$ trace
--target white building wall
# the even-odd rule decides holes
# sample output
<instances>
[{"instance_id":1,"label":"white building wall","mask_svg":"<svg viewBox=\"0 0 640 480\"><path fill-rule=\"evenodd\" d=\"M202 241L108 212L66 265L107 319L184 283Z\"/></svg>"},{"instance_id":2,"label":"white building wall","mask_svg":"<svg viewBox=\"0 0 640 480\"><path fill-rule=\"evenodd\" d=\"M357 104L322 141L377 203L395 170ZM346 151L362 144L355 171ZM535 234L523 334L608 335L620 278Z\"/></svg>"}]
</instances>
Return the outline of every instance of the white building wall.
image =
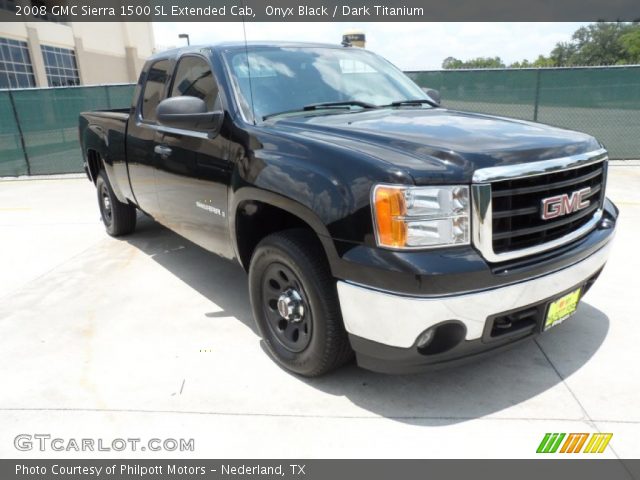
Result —
<instances>
[{"instance_id":1,"label":"white building wall","mask_svg":"<svg viewBox=\"0 0 640 480\"><path fill-rule=\"evenodd\" d=\"M42 56L39 51L42 44L74 50L79 71L81 84L123 83L136 82L145 59L153 53L155 42L151 23L99 22L72 22L65 24L50 22L1 22L0 27L0 37L24 41L29 44L37 86L48 86Z\"/></svg>"}]
</instances>

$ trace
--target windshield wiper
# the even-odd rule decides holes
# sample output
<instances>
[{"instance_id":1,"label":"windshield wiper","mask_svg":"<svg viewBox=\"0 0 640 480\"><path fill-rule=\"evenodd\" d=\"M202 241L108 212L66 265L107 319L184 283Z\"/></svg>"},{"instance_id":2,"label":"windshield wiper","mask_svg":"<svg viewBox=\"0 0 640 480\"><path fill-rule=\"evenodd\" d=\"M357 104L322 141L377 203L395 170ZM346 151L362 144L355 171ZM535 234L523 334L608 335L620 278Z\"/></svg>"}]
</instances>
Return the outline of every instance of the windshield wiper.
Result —
<instances>
[{"instance_id":1,"label":"windshield wiper","mask_svg":"<svg viewBox=\"0 0 640 480\"><path fill-rule=\"evenodd\" d=\"M379 108L377 105L365 102L354 100L347 101L327 102L310 104L306 105L300 109L297 109L274 113L263 116L263 120L273 117L293 113L300 113L308 111L337 108L335 109L348 109L353 106L360 107L364 109L370 109Z\"/></svg>"},{"instance_id":2,"label":"windshield wiper","mask_svg":"<svg viewBox=\"0 0 640 480\"><path fill-rule=\"evenodd\" d=\"M401 100L392 102L386 105L381 105L384 107L393 107L409 105L409 106L414 105L420 105L427 104L438 109L439 105L437 103L429 99L407 99L405 100Z\"/></svg>"},{"instance_id":3,"label":"windshield wiper","mask_svg":"<svg viewBox=\"0 0 640 480\"><path fill-rule=\"evenodd\" d=\"M307 111L311 110L315 110L324 108L343 107L358 106L367 109L378 108L377 105L366 102L359 101L355 100L349 100L347 101L327 102L310 104L303 107L303 110Z\"/></svg>"}]
</instances>

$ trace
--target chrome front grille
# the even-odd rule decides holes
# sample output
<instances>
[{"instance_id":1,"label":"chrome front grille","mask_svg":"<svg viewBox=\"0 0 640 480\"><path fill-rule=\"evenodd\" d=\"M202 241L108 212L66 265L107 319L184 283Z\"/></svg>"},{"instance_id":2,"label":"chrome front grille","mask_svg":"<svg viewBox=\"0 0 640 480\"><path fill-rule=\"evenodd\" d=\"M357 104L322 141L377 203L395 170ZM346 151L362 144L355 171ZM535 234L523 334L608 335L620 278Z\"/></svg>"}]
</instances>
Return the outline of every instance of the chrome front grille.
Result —
<instances>
[{"instance_id":1,"label":"chrome front grille","mask_svg":"<svg viewBox=\"0 0 640 480\"><path fill-rule=\"evenodd\" d=\"M475 171L472 189L474 215L472 227L474 244L488 261L497 262L522 257L551 249L575 240L595 227L601 216L605 190L607 159L605 150L600 150L587 154L508 167L494 167ZM583 198L590 203L585 208L548 220L542 219L542 200L589 188Z\"/></svg>"}]
</instances>

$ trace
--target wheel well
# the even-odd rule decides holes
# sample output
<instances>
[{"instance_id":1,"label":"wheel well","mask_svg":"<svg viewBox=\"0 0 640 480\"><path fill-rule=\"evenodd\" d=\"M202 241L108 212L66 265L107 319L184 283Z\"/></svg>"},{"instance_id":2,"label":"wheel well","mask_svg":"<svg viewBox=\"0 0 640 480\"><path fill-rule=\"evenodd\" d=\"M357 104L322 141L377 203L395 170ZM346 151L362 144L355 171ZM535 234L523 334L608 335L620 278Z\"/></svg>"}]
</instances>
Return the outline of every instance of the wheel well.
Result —
<instances>
[{"instance_id":1,"label":"wheel well","mask_svg":"<svg viewBox=\"0 0 640 480\"><path fill-rule=\"evenodd\" d=\"M95 183L97 179L98 174L102 166L102 160L99 154L94 150L87 150L87 163L92 181Z\"/></svg>"},{"instance_id":2,"label":"wheel well","mask_svg":"<svg viewBox=\"0 0 640 480\"><path fill-rule=\"evenodd\" d=\"M322 248L320 240L311 226L301 218L287 211L266 203L258 201L246 201L237 207L236 220L236 235L238 246L238 251L243 268L248 271L251 258L256 247L261 240L272 233L289 229L305 229L312 233Z\"/></svg>"}]
</instances>

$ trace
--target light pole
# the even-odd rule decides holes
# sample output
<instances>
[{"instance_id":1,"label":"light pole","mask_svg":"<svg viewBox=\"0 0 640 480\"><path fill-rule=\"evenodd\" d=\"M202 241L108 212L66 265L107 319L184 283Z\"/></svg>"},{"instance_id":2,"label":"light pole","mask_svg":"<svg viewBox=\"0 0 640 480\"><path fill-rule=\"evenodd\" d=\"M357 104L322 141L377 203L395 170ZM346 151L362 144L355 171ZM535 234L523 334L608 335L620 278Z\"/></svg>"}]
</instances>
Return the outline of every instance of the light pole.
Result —
<instances>
[{"instance_id":1,"label":"light pole","mask_svg":"<svg viewBox=\"0 0 640 480\"><path fill-rule=\"evenodd\" d=\"M185 38L188 46L190 45L190 41L189 34L182 33L177 36L181 39Z\"/></svg>"}]
</instances>

